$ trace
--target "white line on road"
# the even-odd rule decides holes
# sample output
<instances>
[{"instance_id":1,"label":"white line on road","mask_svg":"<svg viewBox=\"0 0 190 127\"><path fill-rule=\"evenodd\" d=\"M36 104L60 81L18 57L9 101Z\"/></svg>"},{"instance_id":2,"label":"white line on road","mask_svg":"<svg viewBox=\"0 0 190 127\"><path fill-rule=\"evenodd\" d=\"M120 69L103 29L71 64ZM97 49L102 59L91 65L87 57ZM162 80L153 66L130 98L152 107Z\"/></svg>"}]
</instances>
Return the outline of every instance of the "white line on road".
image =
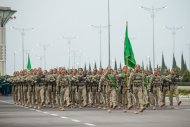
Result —
<instances>
[{"instance_id":1,"label":"white line on road","mask_svg":"<svg viewBox=\"0 0 190 127\"><path fill-rule=\"evenodd\" d=\"M53 116L59 116L56 114L49 114Z\"/></svg>"},{"instance_id":2,"label":"white line on road","mask_svg":"<svg viewBox=\"0 0 190 127\"><path fill-rule=\"evenodd\" d=\"M84 123L85 125L90 126L96 126L96 125L89 123Z\"/></svg>"},{"instance_id":3,"label":"white line on road","mask_svg":"<svg viewBox=\"0 0 190 127\"><path fill-rule=\"evenodd\" d=\"M67 119L68 119L68 117L63 116L60 118Z\"/></svg>"},{"instance_id":4,"label":"white line on road","mask_svg":"<svg viewBox=\"0 0 190 127\"><path fill-rule=\"evenodd\" d=\"M82 122L80 121L75 119L71 119L71 121L76 122Z\"/></svg>"},{"instance_id":5,"label":"white line on road","mask_svg":"<svg viewBox=\"0 0 190 127\"><path fill-rule=\"evenodd\" d=\"M190 111L190 109L185 109L188 111Z\"/></svg>"},{"instance_id":6,"label":"white line on road","mask_svg":"<svg viewBox=\"0 0 190 127\"><path fill-rule=\"evenodd\" d=\"M30 110L34 111L35 109L30 108Z\"/></svg>"},{"instance_id":7,"label":"white line on road","mask_svg":"<svg viewBox=\"0 0 190 127\"><path fill-rule=\"evenodd\" d=\"M47 112L42 112L45 114L50 114Z\"/></svg>"}]
</instances>

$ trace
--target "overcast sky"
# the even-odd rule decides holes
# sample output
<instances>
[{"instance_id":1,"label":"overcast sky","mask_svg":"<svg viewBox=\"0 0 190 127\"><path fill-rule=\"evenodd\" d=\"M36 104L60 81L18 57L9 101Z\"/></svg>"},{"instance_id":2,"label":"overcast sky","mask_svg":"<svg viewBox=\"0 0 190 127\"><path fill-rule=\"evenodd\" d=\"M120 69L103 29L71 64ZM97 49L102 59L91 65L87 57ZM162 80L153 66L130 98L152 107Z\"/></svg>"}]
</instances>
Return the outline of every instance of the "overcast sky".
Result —
<instances>
[{"instance_id":1,"label":"overcast sky","mask_svg":"<svg viewBox=\"0 0 190 127\"><path fill-rule=\"evenodd\" d=\"M0 6L6 6L18 11L15 13L16 19L9 21L6 26L7 59L7 73L11 75L14 70L14 51L16 51L16 70L22 70L21 34L13 29L11 29L11 26L23 28L35 28L31 32L26 32L25 41L25 49L30 51L31 61L32 67L40 67L40 59L36 56L43 56L43 49L38 44L48 44L47 53L47 69L63 66L68 67L68 42L61 37L64 36L76 36L77 38L71 42L71 50L78 51L82 54L80 59L79 54L76 58L76 66L82 66L83 68L85 62L93 64L95 60L99 67L99 36L98 31L89 25L107 25L107 0L0 0ZM190 0L110 0L111 26L111 63L116 58L118 63L123 63L123 50L126 21L128 21L129 27L129 37L130 37L137 63L141 64L143 60L146 66L148 55L152 61L152 21L149 13L138 7L142 6L149 7L158 7L167 6L167 8L156 13L155 22L155 38L156 60L156 64L161 65L161 56L163 51L167 66L172 67L172 51L173 53L172 34L168 30L164 29L164 26L184 26L184 28L176 33L176 57L177 63L180 67L181 60L180 60L182 51L187 62L189 66L189 55L188 48L186 44L190 42ZM108 32L107 28L102 30L102 61L105 68L108 64ZM74 58L71 53L71 67L74 66Z\"/></svg>"}]
</instances>

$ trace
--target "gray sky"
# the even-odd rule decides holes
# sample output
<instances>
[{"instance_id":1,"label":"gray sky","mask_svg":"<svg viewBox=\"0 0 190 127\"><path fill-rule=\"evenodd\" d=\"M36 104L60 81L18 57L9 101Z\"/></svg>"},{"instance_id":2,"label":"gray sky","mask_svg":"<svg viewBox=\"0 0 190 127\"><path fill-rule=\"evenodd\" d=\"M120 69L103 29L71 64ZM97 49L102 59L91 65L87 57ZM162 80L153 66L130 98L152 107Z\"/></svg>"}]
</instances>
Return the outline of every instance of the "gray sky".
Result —
<instances>
[{"instance_id":1,"label":"gray sky","mask_svg":"<svg viewBox=\"0 0 190 127\"><path fill-rule=\"evenodd\" d=\"M33 27L34 30L26 33L25 42L25 49L31 50L30 54L31 56L32 67L36 67L40 66L40 60L36 57L43 55L43 51L39 44L51 44L47 49L47 69L55 67L65 66L68 67L68 45L66 40L62 39L62 36L77 36L77 39L72 41L72 50L79 50L82 54L81 63L78 56L76 59L76 63L78 62L83 68L84 62L92 64L95 60L99 67L99 35L97 30L89 26L92 25L107 25L107 0L0 0L0 6L7 6L18 11L15 13L16 19L11 21L6 25L7 61L7 73L11 75L14 70L13 54L16 50L16 70L22 70L21 43L21 33L9 28L12 26L19 27ZM155 20L155 30L156 64L161 64L161 55L163 51L167 66L172 67L172 33L162 27L167 26L184 26L184 29L177 32L176 39L176 57L177 63L180 67L181 60L180 60L182 51L184 53L184 57L189 66L189 60L188 49L185 43L190 43L190 1L188 0L110 0L111 24L111 58L112 60L116 58L118 63L123 61L123 46L125 31L125 25L127 20L129 23L129 35L132 39L131 40L137 63L141 64L143 59L145 64L147 63L146 57L149 55L152 61L152 21L149 13L138 7L140 6L151 7L152 5L156 7L167 6L167 8L157 13ZM108 62L108 52L107 29L104 29L102 35L102 50L103 67L107 66ZM71 56L71 66L73 66L73 56Z\"/></svg>"}]
</instances>

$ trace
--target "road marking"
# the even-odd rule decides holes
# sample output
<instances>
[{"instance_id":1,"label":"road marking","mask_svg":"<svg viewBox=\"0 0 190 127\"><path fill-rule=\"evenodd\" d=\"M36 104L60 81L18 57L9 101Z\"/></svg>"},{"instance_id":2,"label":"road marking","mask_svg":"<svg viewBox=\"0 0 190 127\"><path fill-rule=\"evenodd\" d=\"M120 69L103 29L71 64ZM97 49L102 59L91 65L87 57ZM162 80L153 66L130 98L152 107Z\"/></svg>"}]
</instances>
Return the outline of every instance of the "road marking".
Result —
<instances>
[{"instance_id":1,"label":"road marking","mask_svg":"<svg viewBox=\"0 0 190 127\"><path fill-rule=\"evenodd\" d=\"M32 111L40 112L45 114L49 114L53 116L59 116L61 118L65 119L69 119L74 122L78 122L78 123L82 121L76 119L72 119L68 117L62 116L60 116L56 114L51 114L48 112L44 112L40 110L32 109L34 108L25 107L21 105L15 105L16 106L17 106L28 109ZM84 125L91 126L97 126L95 124L89 123L83 123ZM14 103L6 101L0 100L2 102L12 104L14 105L15 104ZM190 109L185 109L188 110L190 111Z\"/></svg>"},{"instance_id":2,"label":"road marking","mask_svg":"<svg viewBox=\"0 0 190 127\"><path fill-rule=\"evenodd\" d=\"M90 126L96 126L96 125L89 123L84 123L85 125Z\"/></svg>"},{"instance_id":3,"label":"road marking","mask_svg":"<svg viewBox=\"0 0 190 127\"><path fill-rule=\"evenodd\" d=\"M185 109L188 111L190 111L190 109Z\"/></svg>"},{"instance_id":4,"label":"road marking","mask_svg":"<svg viewBox=\"0 0 190 127\"><path fill-rule=\"evenodd\" d=\"M47 112L42 112L45 114L50 114Z\"/></svg>"},{"instance_id":5,"label":"road marking","mask_svg":"<svg viewBox=\"0 0 190 127\"><path fill-rule=\"evenodd\" d=\"M39 112L43 112L40 110L35 110L35 111Z\"/></svg>"},{"instance_id":6,"label":"road marking","mask_svg":"<svg viewBox=\"0 0 190 127\"><path fill-rule=\"evenodd\" d=\"M56 114L49 114L53 116L59 116Z\"/></svg>"},{"instance_id":7,"label":"road marking","mask_svg":"<svg viewBox=\"0 0 190 127\"><path fill-rule=\"evenodd\" d=\"M80 121L75 119L71 119L71 121L76 122L82 122Z\"/></svg>"},{"instance_id":8,"label":"road marking","mask_svg":"<svg viewBox=\"0 0 190 127\"><path fill-rule=\"evenodd\" d=\"M69 117L62 116L61 118L66 119Z\"/></svg>"}]
</instances>

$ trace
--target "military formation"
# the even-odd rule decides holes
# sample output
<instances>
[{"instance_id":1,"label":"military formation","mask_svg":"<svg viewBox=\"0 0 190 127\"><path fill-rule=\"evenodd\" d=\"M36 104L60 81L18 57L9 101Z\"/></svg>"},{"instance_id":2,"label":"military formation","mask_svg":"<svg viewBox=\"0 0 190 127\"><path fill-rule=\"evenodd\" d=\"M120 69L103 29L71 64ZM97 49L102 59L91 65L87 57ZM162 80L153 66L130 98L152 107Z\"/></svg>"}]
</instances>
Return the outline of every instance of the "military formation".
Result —
<instances>
[{"instance_id":1,"label":"military formation","mask_svg":"<svg viewBox=\"0 0 190 127\"><path fill-rule=\"evenodd\" d=\"M54 108L58 108L63 111L67 108L79 108L79 109L87 107L102 109L106 110L110 112L115 109L122 109L125 113L127 110L134 109L134 113L137 114L142 112L148 108L155 110L159 107L162 107L166 105L166 96L169 96L169 107L173 109L173 98L175 95L177 102L178 107L181 103L178 92L177 83L181 78L176 74L175 68L170 73L166 68L162 76L158 68L155 69L152 75L149 70L143 70L140 65L136 65L134 69L130 69L125 66L122 69L114 70L110 68L102 69L94 69L93 71L83 70L83 68L66 70L65 67L57 69L45 70L44 71L40 68L36 69L32 69L29 71L25 70L18 72L14 72L13 76L8 78L7 81L12 84L13 98L15 104L40 109L44 107Z\"/></svg>"}]
</instances>

